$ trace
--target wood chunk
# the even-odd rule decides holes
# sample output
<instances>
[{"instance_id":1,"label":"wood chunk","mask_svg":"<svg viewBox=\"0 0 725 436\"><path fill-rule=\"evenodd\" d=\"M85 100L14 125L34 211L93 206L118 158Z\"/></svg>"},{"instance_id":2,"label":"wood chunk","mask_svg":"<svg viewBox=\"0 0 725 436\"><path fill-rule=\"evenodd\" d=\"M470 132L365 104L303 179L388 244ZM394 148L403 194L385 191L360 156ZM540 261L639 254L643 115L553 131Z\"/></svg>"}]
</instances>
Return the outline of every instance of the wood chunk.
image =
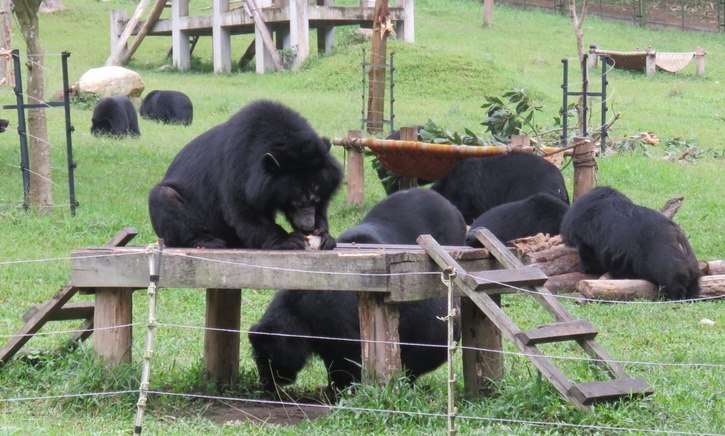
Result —
<instances>
[{"instance_id":1,"label":"wood chunk","mask_svg":"<svg viewBox=\"0 0 725 436\"><path fill-rule=\"evenodd\" d=\"M645 396L653 393L653 389L643 380L639 378L625 378L606 381L600 381L580 383L575 385L569 389L569 395L577 399L581 402L586 405L590 404L595 401L600 401L615 400L623 397L636 396Z\"/></svg>"},{"instance_id":2,"label":"wood chunk","mask_svg":"<svg viewBox=\"0 0 725 436\"><path fill-rule=\"evenodd\" d=\"M699 283L701 288L700 297L708 297L725 296L725 275L712 275L708 276L704 276L700 278Z\"/></svg>"},{"instance_id":3,"label":"wood chunk","mask_svg":"<svg viewBox=\"0 0 725 436\"><path fill-rule=\"evenodd\" d=\"M626 301L639 299L650 300L655 300L658 294L656 286L652 283L646 280L625 279L621 280L582 280L577 285L577 290L585 297L589 299Z\"/></svg>"},{"instance_id":4,"label":"wood chunk","mask_svg":"<svg viewBox=\"0 0 725 436\"><path fill-rule=\"evenodd\" d=\"M582 339L592 339L599 333L587 320L574 320L576 321L560 322L542 325L536 328L518 333L515 336L522 341L525 345L534 345L542 343L558 342L562 341Z\"/></svg>"},{"instance_id":5,"label":"wood chunk","mask_svg":"<svg viewBox=\"0 0 725 436\"><path fill-rule=\"evenodd\" d=\"M557 293L577 292L576 286L580 280L593 280L597 279L597 276L580 272L571 272L569 273L565 273L553 276L549 276L548 280L545 282L544 286L552 292Z\"/></svg>"}]
</instances>

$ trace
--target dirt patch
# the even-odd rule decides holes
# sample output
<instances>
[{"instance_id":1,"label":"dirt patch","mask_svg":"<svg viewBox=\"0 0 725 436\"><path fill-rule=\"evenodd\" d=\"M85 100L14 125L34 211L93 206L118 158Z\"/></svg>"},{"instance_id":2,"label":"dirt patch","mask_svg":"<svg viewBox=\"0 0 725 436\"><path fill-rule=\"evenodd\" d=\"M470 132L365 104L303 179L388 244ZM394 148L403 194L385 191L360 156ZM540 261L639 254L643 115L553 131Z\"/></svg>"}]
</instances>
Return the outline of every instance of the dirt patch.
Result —
<instances>
[{"instance_id":1,"label":"dirt patch","mask_svg":"<svg viewBox=\"0 0 725 436\"><path fill-rule=\"evenodd\" d=\"M217 402L210 405L209 409L204 413L204 417L216 423L223 425L233 425L237 423L248 422L260 424L297 425L304 421L312 421L330 414L330 409L327 405L305 404L284 405L276 404L243 404L221 403Z\"/></svg>"}]
</instances>

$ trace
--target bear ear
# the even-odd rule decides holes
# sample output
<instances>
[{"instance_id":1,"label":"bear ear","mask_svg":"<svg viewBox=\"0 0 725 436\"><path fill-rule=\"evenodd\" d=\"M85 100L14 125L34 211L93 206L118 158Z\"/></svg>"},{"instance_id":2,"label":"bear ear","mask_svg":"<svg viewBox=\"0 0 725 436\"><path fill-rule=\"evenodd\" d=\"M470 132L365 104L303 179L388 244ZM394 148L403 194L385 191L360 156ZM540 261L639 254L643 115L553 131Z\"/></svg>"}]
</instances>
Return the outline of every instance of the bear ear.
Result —
<instances>
[{"instance_id":1,"label":"bear ear","mask_svg":"<svg viewBox=\"0 0 725 436\"><path fill-rule=\"evenodd\" d=\"M280 163L273 154L268 152L263 155L262 162L264 167L268 172L272 172L274 173L282 171Z\"/></svg>"}]
</instances>

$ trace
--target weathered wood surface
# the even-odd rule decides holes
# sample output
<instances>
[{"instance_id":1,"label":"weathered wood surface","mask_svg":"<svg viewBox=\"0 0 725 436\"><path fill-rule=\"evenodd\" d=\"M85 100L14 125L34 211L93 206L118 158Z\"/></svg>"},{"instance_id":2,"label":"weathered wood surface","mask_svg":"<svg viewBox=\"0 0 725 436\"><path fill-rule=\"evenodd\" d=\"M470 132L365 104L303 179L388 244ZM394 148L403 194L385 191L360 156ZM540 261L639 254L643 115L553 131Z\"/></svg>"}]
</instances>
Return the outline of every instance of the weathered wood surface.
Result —
<instances>
[{"instance_id":1,"label":"weathered wood surface","mask_svg":"<svg viewBox=\"0 0 725 436\"><path fill-rule=\"evenodd\" d=\"M725 296L725 275L711 275L709 276L704 276L700 278L699 282L701 289L700 297L706 297Z\"/></svg>"},{"instance_id":2,"label":"weathered wood surface","mask_svg":"<svg viewBox=\"0 0 725 436\"><path fill-rule=\"evenodd\" d=\"M711 275L721 275L725 274L725 261L721 260L714 260L712 261L706 261L707 269L706 274Z\"/></svg>"},{"instance_id":3,"label":"weathered wood surface","mask_svg":"<svg viewBox=\"0 0 725 436\"><path fill-rule=\"evenodd\" d=\"M364 150L351 147L347 149L347 204L362 204L364 200ZM348 132L348 137L362 137L362 131L357 130Z\"/></svg>"},{"instance_id":4,"label":"weathered wood surface","mask_svg":"<svg viewBox=\"0 0 725 436\"><path fill-rule=\"evenodd\" d=\"M63 306L57 309L47 317L47 321L73 320L80 319L88 319L93 317L94 305L93 301L84 301L86 302L72 303L67 303ZM44 306L41 304L35 304L23 315L22 319L27 322Z\"/></svg>"},{"instance_id":5,"label":"weathered wood surface","mask_svg":"<svg viewBox=\"0 0 725 436\"><path fill-rule=\"evenodd\" d=\"M206 328L204 332L204 366L207 376L222 386L232 386L237 382L239 374L240 342L241 290L215 289L206 289Z\"/></svg>"},{"instance_id":6,"label":"weathered wood surface","mask_svg":"<svg viewBox=\"0 0 725 436\"><path fill-rule=\"evenodd\" d=\"M165 248L161 256L161 268L158 286L163 288L270 289L357 291L388 293L387 301L407 301L446 295L446 289L440 279L440 270L419 246L392 245L391 246L342 244L334 251L292 251L187 249L181 248ZM71 255L71 279L76 287L100 287L145 288L148 284L148 262L145 247L108 248L107 247L74 249ZM486 250L463 247L447 247L448 251L471 271L485 271L493 266Z\"/></svg>"},{"instance_id":7,"label":"weathered wood surface","mask_svg":"<svg viewBox=\"0 0 725 436\"><path fill-rule=\"evenodd\" d=\"M372 384L384 384L390 381L394 375L399 374L401 369L399 327L399 313L397 304L384 303L382 295L366 293L360 293L358 302L362 358L363 374L363 381Z\"/></svg>"},{"instance_id":8,"label":"weathered wood surface","mask_svg":"<svg viewBox=\"0 0 725 436\"><path fill-rule=\"evenodd\" d=\"M497 383L504 379L504 362L501 350L503 350L501 332L491 320L468 298L461 298L461 326L462 332L461 337L463 370L465 395L470 399L491 395L495 390ZM501 295L490 295L490 300L500 307L501 301Z\"/></svg>"},{"instance_id":9,"label":"weathered wood surface","mask_svg":"<svg viewBox=\"0 0 725 436\"><path fill-rule=\"evenodd\" d=\"M580 280L594 280L598 279L598 276L577 272L572 272L570 273L566 273L553 276L550 276L544 284L547 289L553 293L557 294L562 293L573 293L577 292L576 286Z\"/></svg>"},{"instance_id":10,"label":"weathered wood surface","mask_svg":"<svg viewBox=\"0 0 725 436\"><path fill-rule=\"evenodd\" d=\"M610 400L635 395L649 395L654 392L643 379L626 377L607 381L600 381L580 383L572 387L569 392L573 396L586 405L590 404L595 401Z\"/></svg>"},{"instance_id":11,"label":"weathered wood surface","mask_svg":"<svg viewBox=\"0 0 725 436\"><path fill-rule=\"evenodd\" d=\"M131 362L132 332L130 325L132 321L132 295L133 289L119 289L104 287L95 290L94 330L94 348L97 354L103 358L106 362L112 365Z\"/></svg>"},{"instance_id":12,"label":"weathered wood surface","mask_svg":"<svg viewBox=\"0 0 725 436\"><path fill-rule=\"evenodd\" d=\"M576 320L575 321L563 322L541 325L536 328L521 332L517 335L525 345L532 345L541 343L558 342L567 340L590 339L594 338L598 332L587 320Z\"/></svg>"},{"instance_id":13,"label":"weathered wood surface","mask_svg":"<svg viewBox=\"0 0 725 436\"><path fill-rule=\"evenodd\" d=\"M585 297L589 299L608 300L622 300L622 301L639 299L650 300L654 300L658 294L656 286L652 283L646 280L630 279L610 279L608 280L582 280L577 285L577 290Z\"/></svg>"}]
</instances>

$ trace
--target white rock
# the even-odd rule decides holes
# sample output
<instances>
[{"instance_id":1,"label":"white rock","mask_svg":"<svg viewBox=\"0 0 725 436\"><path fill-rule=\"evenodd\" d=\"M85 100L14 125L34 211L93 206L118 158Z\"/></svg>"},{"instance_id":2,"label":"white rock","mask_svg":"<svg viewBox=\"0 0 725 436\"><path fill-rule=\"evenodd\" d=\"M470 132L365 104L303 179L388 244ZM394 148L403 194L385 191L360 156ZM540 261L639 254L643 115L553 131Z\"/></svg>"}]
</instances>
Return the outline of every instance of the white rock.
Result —
<instances>
[{"instance_id":1,"label":"white rock","mask_svg":"<svg viewBox=\"0 0 725 436\"><path fill-rule=\"evenodd\" d=\"M145 88L145 84L142 78L138 73L120 66L105 66L91 69L82 75L76 85L76 89L82 94L91 94L101 97L105 97L115 95L125 95L131 98L139 98Z\"/></svg>"}]
</instances>

